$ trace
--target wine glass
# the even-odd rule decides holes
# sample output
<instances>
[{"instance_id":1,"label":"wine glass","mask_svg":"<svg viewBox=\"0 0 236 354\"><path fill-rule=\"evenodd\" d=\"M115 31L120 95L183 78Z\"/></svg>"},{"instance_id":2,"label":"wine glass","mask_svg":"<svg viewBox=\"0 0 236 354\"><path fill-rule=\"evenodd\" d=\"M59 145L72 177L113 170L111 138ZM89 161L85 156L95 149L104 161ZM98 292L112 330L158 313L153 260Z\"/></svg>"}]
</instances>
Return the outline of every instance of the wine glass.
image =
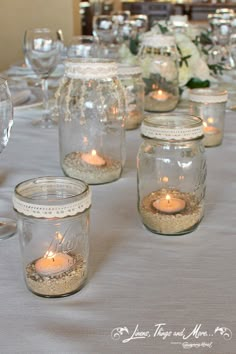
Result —
<instances>
[{"instance_id":1,"label":"wine glass","mask_svg":"<svg viewBox=\"0 0 236 354\"><path fill-rule=\"evenodd\" d=\"M98 38L95 37L90 35L81 35L79 36L74 36L70 41L67 48L67 57L70 58L83 58L96 57L99 51L99 47Z\"/></svg>"},{"instance_id":2,"label":"wine glass","mask_svg":"<svg viewBox=\"0 0 236 354\"><path fill-rule=\"evenodd\" d=\"M220 56L220 61L223 66L225 70L230 70L232 69L231 64L232 66L229 50L229 46L230 38L232 31L232 25L230 20L226 19L222 19L221 17L216 17L220 15L218 13L216 16L211 18L210 22L211 30L211 35L214 46L213 51L218 52L219 52Z\"/></svg>"},{"instance_id":3,"label":"wine glass","mask_svg":"<svg viewBox=\"0 0 236 354\"><path fill-rule=\"evenodd\" d=\"M0 77L0 154L6 146L8 142L10 135L11 128L13 123L13 106L9 89L7 81ZM0 240L11 236L15 233L16 229L16 222L12 219L0 217Z\"/></svg>"},{"instance_id":4,"label":"wine glass","mask_svg":"<svg viewBox=\"0 0 236 354\"><path fill-rule=\"evenodd\" d=\"M98 38L101 43L107 45L115 43L117 39L118 31L118 23L114 18L112 15L99 15L93 17L93 35L97 38Z\"/></svg>"},{"instance_id":5,"label":"wine glass","mask_svg":"<svg viewBox=\"0 0 236 354\"><path fill-rule=\"evenodd\" d=\"M137 30L138 34L146 32L148 29L148 16L144 14L141 14L137 15L132 15L131 18L130 18Z\"/></svg>"},{"instance_id":6,"label":"wine glass","mask_svg":"<svg viewBox=\"0 0 236 354\"><path fill-rule=\"evenodd\" d=\"M49 128L53 127L56 123L52 118L50 113L49 104L48 78L56 68L60 61L62 53L62 39L58 36L58 32L47 28L37 28L33 29L29 29L25 31L23 47L26 61L31 67L36 74L41 80L41 84L43 96L43 118L33 123L34 125L38 125L43 128Z\"/></svg>"}]
</instances>

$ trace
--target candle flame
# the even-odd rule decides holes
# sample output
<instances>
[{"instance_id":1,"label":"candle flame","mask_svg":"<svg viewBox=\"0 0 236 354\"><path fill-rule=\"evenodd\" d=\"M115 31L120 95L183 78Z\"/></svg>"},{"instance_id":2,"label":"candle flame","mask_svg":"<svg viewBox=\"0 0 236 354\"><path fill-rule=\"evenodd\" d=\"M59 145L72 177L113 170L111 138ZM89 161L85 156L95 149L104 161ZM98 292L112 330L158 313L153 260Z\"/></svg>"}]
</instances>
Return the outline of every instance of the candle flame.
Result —
<instances>
[{"instance_id":1,"label":"candle flame","mask_svg":"<svg viewBox=\"0 0 236 354\"><path fill-rule=\"evenodd\" d=\"M162 90L158 90L157 93L158 95L162 95L163 93L163 91Z\"/></svg>"},{"instance_id":2,"label":"candle flame","mask_svg":"<svg viewBox=\"0 0 236 354\"><path fill-rule=\"evenodd\" d=\"M210 116L207 120L208 123L213 124L214 123L214 119L211 117Z\"/></svg>"},{"instance_id":3,"label":"candle flame","mask_svg":"<svg viewBox=\"0 0 236 354\"><path fill-rule=\"evenodd\" d=\"M53 251L47 251L44 256L44 258L54 258L55 254Z\"/></svg>"},{"instance_id":4,"label":"candle flame","mask_svg":"<svg viewBox=\"0 0 236 354\"><path fill-rule=\"evenodd\" d=\"M162 182L167 183L169 180L167 176L165 176L162 178Z\"/></svg>"},{"instance_id":5,"label":"candle flame","mask_svg":"<svg viewBox=\"0 0 236 354\"><path fill-rule=\"evenodd\" d=\"M91 153L92 156L96 156L97 154L95 149L93 149Z\"/></svg>"},{"instance_id":6,"label":"candle flame","mask_svg":"<svg viewBox=\"0 0 236 354\"><path fill-rule=\"evenodd\" d=\"M170 203L170 200L171 198L169 194L167 194L166 197L167 202Z\"/></svg>"},{"instance_id":7,"label":"candle flame","mask_svg":"<svg viewBox=\"0 0 236 354\"><path fill-rule=\"evenodd\" d=\"M205 122L203 122L203 126L206 127L207 127L207 123Z\"/></svg>"}]
</instances>

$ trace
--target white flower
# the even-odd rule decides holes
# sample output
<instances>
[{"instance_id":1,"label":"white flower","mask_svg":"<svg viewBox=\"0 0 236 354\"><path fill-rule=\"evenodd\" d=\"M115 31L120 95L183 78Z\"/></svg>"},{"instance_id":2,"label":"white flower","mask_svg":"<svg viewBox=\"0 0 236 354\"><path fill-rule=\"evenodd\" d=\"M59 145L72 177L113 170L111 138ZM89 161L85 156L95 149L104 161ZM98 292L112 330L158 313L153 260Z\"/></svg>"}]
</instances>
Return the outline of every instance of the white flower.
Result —
<instances>
[{"instance_id":1,"label":"white flower","mask_svg":"<svg viewBox=\"0 0 236 354\"><path fill-rule=\"evenodd\" d=\"M153 42L153 37L162 33L164 29L169 36L170 34L175 35L176 45L179 50L179 71L178 75L179 85L181 87L185 86L192 78L198 79L203 81L208 80L212 81L212 77L210 75L210 70L207 63L208 58L201 52L201 48L198 48L193 41L201 32L202 30L189 24L186 27L186 32L182 32L174 31L172 24L165 21L159 21L156 25L152 27L150 31L143 33L139 38L141 43L150 43L151 47ZM172 66L168 65L162 65L158 58L150 54L146 56L139 55L139 65L141 65L144 78L149 78L150 73L159 74L163 77L165 77L167 81L173 81L176 77L176 71L174 68L174 62ZM133 56L123 50L122 57L125 57L127 61L132 63L134 59Z\"/></svg>"},{"instance_id":2,"label":"white flower","mask_svg":"<svg viewBox=\"0 0 236 354\"><path fill-rule=\"evenodd\" d=\"M186 85L188 81L192 78L192 72L189 66L188 66L184 63L179 69L179 86L181 87Z\"/></svg>"},{"instance_id":3,"label":"white flower","mask_svg":"<svg viewBox=\"0 0 236 354\"><path fill-rule=\"evenodd\" d=\"M192 78L197 78L201 80L205 80L210 79L210 72L207 64L204 60L195 44L191 40L187 35L180 33L176 33L175 38L176 36L176 43L179 48L181 53L181 57L188 57L182 64L179 69L179 82L180 86L186 85L188 81Z\"/></svg>"},{"instance_id":4,"label":"white flower","mask_svg":"<svg viewBox=\"0 0 236 354\"><path fill-rule=\"evenodd\" d=\"M137 57L131 53L128 47L124 44L122 44L119 49L119 57L122 63L131 64L136 65L137 63Z\"/></svg>"},{"instance_id":5,"label":"white flower","mask_svg":"<svg viewBox=\"0 0 236 354\"><path fill-rule=\"evenodd\" d=\"M195 77L199 78L199 79L204 81L205 80L210 80L210 74L208 66L206 62L201 58L200 57L194 66L193 69L193 77Z\"/></svg>"}]
</instances>

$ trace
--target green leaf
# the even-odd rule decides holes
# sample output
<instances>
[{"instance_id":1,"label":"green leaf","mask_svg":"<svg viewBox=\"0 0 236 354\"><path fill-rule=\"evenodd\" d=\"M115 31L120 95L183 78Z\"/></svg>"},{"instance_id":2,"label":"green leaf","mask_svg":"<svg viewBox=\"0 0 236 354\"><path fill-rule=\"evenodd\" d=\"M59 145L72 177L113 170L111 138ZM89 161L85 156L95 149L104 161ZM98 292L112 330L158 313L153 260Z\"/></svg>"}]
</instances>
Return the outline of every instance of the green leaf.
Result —
<instances>
[{"instance_id":1,"label":"green leaf","mask_svg":"<svg viewBox=\"0 0 236 354\"><path fill-rule=\"evenodd\" d=\"M187 87L191 89L196 88L206 88L210 86L210 81L208 80L204 80L204 81L197 78L193 78L191 79L190 79L186 85Z\"/></svg>"},{"instance_id":2,"label":"green leaf","mask_svg":"<svg viewBox=\"0 0 236 354\"><path fill-rule=\"evenodd\" d=\"M158 26L162 34L164 34L170 31L169 30L166 26L164 26L159 23L158 22Z\"/></svg>"},{"instance_id":3,"label":"green leaf","mask_svg":"<svg viewBox=\"0 0 236 354\"><path fill-rule=\"evenodd\" d=\"M137 35L136 38L132 39L134 38L131 38L129 44L129 48L131 52L133 55L137 55L138 54L139 44L139 39Z\"/></svg>"},{"instance_id":4,"label":"green leaf","mask_svg":"<svg viewBox=\"0 0 236 354\"><path fill-rule=\"evenodd\" d=\"M209 69L215 74L217 75L218 74L222 75L223 74L224 68L222 64L208 64Z\"/></svg>"}]
</instances>

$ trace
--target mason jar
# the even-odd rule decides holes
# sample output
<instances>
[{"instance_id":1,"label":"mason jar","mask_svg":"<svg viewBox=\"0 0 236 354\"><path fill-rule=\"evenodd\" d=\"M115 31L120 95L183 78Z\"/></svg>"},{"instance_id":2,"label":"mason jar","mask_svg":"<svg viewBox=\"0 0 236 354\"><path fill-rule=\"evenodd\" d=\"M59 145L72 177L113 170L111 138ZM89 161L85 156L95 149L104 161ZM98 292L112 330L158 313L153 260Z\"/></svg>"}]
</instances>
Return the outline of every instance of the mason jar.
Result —
<instances>
[{"instance_id":1,"label":"mason jar","mask_svg":"<svg viewBox=\"0 0 236 354\"><path fill-rule=\"evenodd\" d=\"M141 219L146 228L155 233L166 235L179 235L188 233L194 230L200 222L204 214L205 183L206 175L206 163L204 151L204 146L202 141L203 135L203 128L201 118L193 116L181 114L165 114L148 116L144 120L141 127L141 132L143 139L138 152L137 159L138 191L138 208Z\"/></svg>"},{"instance_id":2,"label":"mason jar","mask_svg":"<svg viewBox=\"0 0 236 354\"><path fill-rule=\"evenodd\" d=\"M81 289L85 282L87 276L89 247L88 232L89 234L89 214L91 203L91 193L88 185L81 181L67 177L40 177L24 181L15 187L13 199L13 204L18 217L18 228L23 264L24 277L28 289L39 296L48 297L60 297L69 295L74 293Z\"/></svg>"},{"instance_id":3,"label":"mason jar","mask_svg":"<svg viewBox=\"0 0 236 354\"><path fill-rule=\"evenodd\" d=\"M140 49L138 55L140 65L142 69L142 74L145 85L145 89L144 110L152 112L166 112L174 110L178 104L179 98L178 65L178 54L174 36L159 34L154 35L144 35L141 41Z\"/></svg>"},{"instance_id":4,"label":"mason jar","mask_svg":"<svg viewBox=\"0 0 236 354\"><path fill-rule=\"evenodd\" d=\"M222 142L224 133L224 129L225 113L228 94L226 90L213 89L194 89L190 90L189 96L190 114L198 116L203 119L204 131L204 145L207 147L219 146Z\"/></svg>"},{"instance_id":5,"label":"mason jar","mask_svg":"<svg viewBox=\"0 0 236 354\"><path fill-rule=\"evenodd\" d=\"M137 65L121 64L118 67L118 75L121 82L125 90L125 94L127 107L127 112L125 120L125 129L128 130L135 129L139 127L142 121L144 112L144 84L142 78L142 72L140 66Z\"/></svg>"},{"instance_id":6,"label":"mason jar","mask_svg":"<svg viewBox=\"0 0 236 354\"><path fill-rule=\"evenodd\" d=\"M60 161L62 169L67 176L80 179L89 184L98 184L111 182L120 178L122 172L125 160L125 129L124 125L126 113L126 109L124 91L117 73L117 63L108 60L91 58L89 59L72 59L65 62L65 74L62 80L57 99L59 114L59 135Z\"/></svg>"}]
</instances>

